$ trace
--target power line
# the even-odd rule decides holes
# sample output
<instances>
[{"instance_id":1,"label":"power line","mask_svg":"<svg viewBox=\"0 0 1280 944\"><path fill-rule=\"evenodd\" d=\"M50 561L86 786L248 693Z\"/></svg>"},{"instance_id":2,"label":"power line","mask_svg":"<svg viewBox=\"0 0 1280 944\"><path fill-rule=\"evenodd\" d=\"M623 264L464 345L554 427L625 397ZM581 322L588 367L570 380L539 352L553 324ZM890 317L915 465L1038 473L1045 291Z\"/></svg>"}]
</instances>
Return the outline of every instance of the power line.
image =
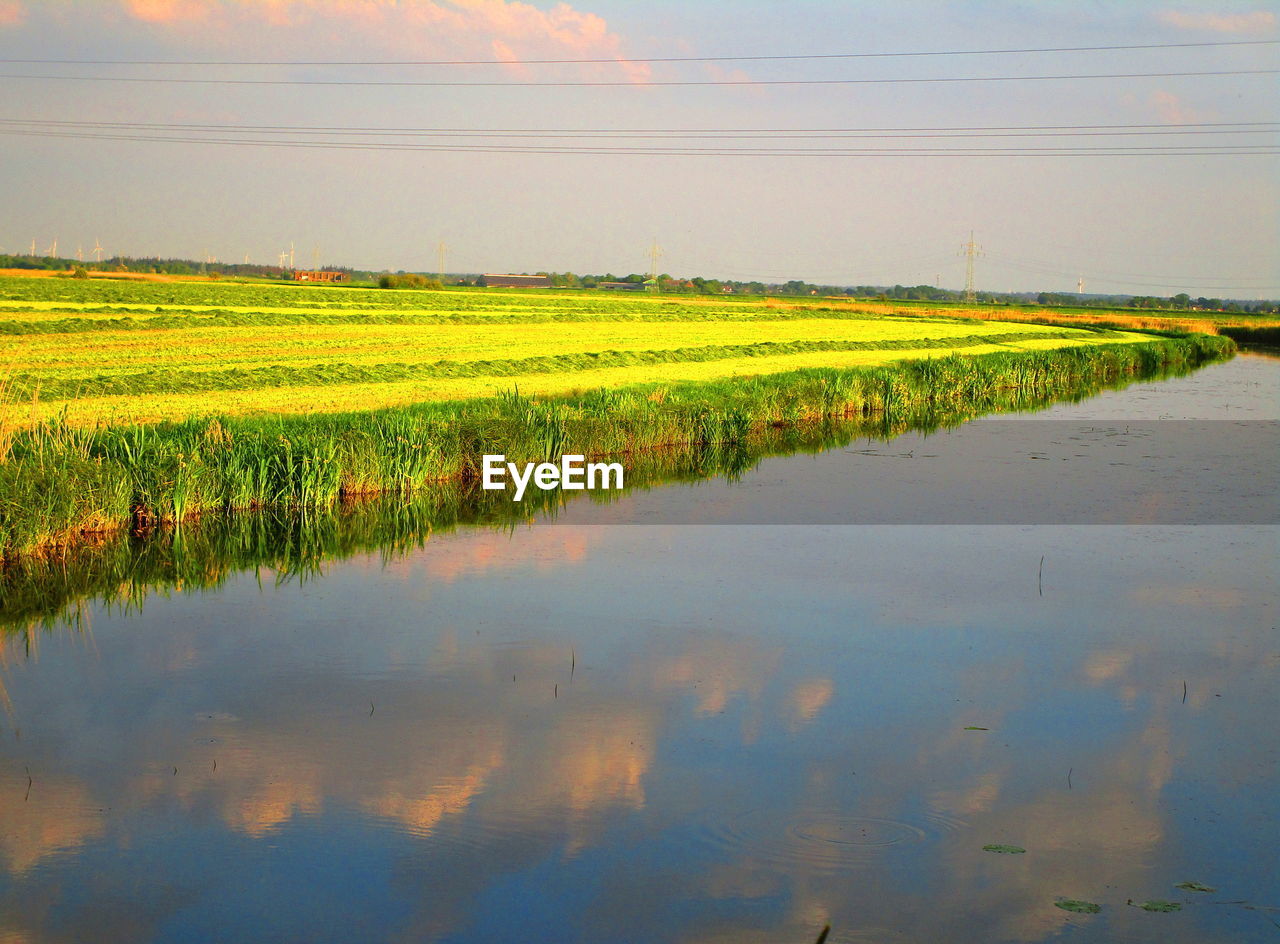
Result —
<instances>
[{"instance_id":1,"label":"power line","mask_svg":"<svg viewBox=\"0 0 1280 944\"><path fill-rule=\"evenodd\" d=\"M889 129L885 128L805 129L538 129L380 128L267 125L86 121L0 118L0 126L31 126L47 128L234 134L265 134L408 137L553 139L638 138L687 140L701 137L710 140L812 138L879 140L906 139L1030 138L1270 134L1280 130L1280 122L1207 123L1183 125L1041 126L990 128Z\"/></svg>"},{"instance_id":2,"label":"power line","mask_svg":"<svg viewBox=\"0 0 1280 944\"><path fill-rule=\"evenodd\" d=\"M406 66L490 66L588 64L625 64L846 60L854 59L904 58L1145 50L1274 45L1280 40L1254 40L1250 41L1212 41L1179 43L961 50L775 55L615 58L579 58L504 60L219 60L87 59L0 58L0 63L26 64L185 66L233 67Z\"/></svg>"},{"instance_id":3,"label":"power line","mask_svg":"<svg viewBox=\"0 0 1280 944\"><path fill-rule=\"evenodd\" d=\"M1027 75L837 79L780 79L624 81L529 82L509 81L431 81L243 79L53 75L0 74L0 79L11 80L201 85L358 87L511 88L694 87L829 86L1055 81L1188 77L1216 77L1278 74L1280 69L1244 69L1233 70Z\"/></svg>"},{"instance_id":4,"label":"power line","mask_svg":"<svg viewBox=\"0 0 1280 944\"><path fill-rule=\"evenodd\" d=\"M988 156L1011 157L1054 156L1263 156L1280 154L1275 145L1208 145L1015 148L1011 147L915 148L742 148L626 147L545 145L376 143L259 140L145 135L0 128L0 134L38 137L185 144L213 144L237 147L270 147L370 151L546 154L553 155L574 154L603 156L620 155L750 157L871 157Z\"/></svg>"},{"instance_id":5,"label":"power line","mask_svg":"<svg viewBox=\"0 0 1280 944\"><path fill-rule=\"evenodd\" d=\"M575 128L506 129L428 128L412 127L400 128L348 126L309 126L120 122L78 121L46 119L1 118L2 123L89 125L130 125L201 129L224 128L243 128L286 131L362 131L378 133L414 133L419 132L442 133L469 133L479 131L496 134L541 134L549 132L583 134L669 134L673 135L735 133L804 133L883 132L1050 131L1059 130L1205 128L1252 126L1278 127L1280 121L1212 122L1177 124L1119 124L987 126L827 128L753 128L593 129Z\"/></svg>"}]
</instances>

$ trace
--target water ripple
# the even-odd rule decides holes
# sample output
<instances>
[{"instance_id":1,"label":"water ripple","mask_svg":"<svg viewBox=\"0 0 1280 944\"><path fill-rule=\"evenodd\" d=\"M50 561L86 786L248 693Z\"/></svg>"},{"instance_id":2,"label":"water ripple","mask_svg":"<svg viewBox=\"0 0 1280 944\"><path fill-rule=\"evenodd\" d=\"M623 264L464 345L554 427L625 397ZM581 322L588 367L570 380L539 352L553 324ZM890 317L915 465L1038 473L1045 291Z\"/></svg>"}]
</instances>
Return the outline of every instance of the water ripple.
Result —
<instances>
[{"instance_id":1,"label":"water ripple","mask_svg":"<svg viewBox=\"0 0 1280 944\"><path fill-rule=\"evenodd\" d=\"M903 848L918 845L931 837L931 830L903 821L881 817L865 816L846 810L817 809L800 811L787 822L766 810L753 810L707 824L695 840L722 854L747 855L761 864L786 869L801 868L817 872L832 872L873 863ZM926 826L954 829L957 823L930 821Z\"/></svg>"}]
</instances>

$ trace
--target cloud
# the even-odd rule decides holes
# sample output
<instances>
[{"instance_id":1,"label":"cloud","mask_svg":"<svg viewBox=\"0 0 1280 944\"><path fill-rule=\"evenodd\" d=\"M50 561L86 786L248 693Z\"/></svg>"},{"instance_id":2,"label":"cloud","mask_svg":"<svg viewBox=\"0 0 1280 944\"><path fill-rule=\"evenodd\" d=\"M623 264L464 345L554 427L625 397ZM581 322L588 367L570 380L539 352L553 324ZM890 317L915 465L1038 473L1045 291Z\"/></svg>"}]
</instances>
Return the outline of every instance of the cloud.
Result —
<instances>
[{"instance_id":1,"label":"cloud","mask_svg":"<svg viewBox=\"0 0 1280 944\"><path fill-rule=\"evenodd\" d=\"M647 80L650 70L646 64L630 62L622 53L622 41L602 17L561 2L547 9L517 0L120 0L126 14L140 21L176 29L198 25L224 37L251 35L265 26L296 31L309 27L324 30L348 44L355 34L382 47L426 58L494 58L507 63L540 58L573 58L606 60L620 67L625 77L639 84Z\"/></svg>"},{"instance_id":2,"label":"cloud","mask_svg":"<svg viewBox=\"0 0 1280 944\"><path fill-rule=\"evenodd\" d=\"M15 0L0 0L0 27L19 26L26 20L26 10L24 4Z\"/></svg>"},{"instance_id":3,"label":"cloud","mask_svg":"<svg viewBox=\"0 0 1280 944\"><path fill-rule=\"evenodd\" d=\"M1264 33L1275 29L1277 19L1274 13L1263 10L1246 13L1230 14L1196 13L1168 10L1158 14L1159 21L1178 29L1227 33Z\"/></svg>"},{"instance_id":4,"label":"cloud","mask_svg":"<svg viewBox=\"0 0 1280 944\"><path fill-rule=\"evenodd\" d=\"M147 22L162 23L181 21L202 21L210 14L210 5L199 0L126 0L125 5L126 11L136 18Z\"/></svg>"},{"instance_id":5,"label":"cloud","mask_svg":"<svg viewBox=\"0 0 1280 944\"><path fill-rule=\"evenodd\" d=\"M1188 106L1180 96L1165 90L1161 90L1152 94L1150 101L1156 113L1162 122L1177 125L1198 123L1203 117L1200 113Z\"/></svg>"},{"instance_id":6,"label":"cloud","mask_svg":"<svg viewBox=\"0 0 1280 944\"><path fill-rule=\"evenodd\" d=\"M491 44L495 59L507 63L511 72L519 77L528 79L532 76L529 67L521 64L519 58L509 45L500 39L495 39Z\"/></svg>"}]
</instances>

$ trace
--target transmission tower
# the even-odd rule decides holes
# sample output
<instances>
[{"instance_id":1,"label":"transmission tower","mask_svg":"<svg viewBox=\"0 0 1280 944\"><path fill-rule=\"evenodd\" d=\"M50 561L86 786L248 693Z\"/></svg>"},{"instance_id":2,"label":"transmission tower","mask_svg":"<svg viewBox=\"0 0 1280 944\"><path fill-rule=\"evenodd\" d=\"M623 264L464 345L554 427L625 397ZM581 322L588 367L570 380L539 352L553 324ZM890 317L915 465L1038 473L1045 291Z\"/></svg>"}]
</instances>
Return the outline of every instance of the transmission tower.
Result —
<instances>
[{"instance_id":1,"label":"transmission tower","mask_svg":"<svg viewBox=\"0 0 1280 944\"><path fill-rule=\"evenodd\" d=\"M971 229L970 239L966 243L962 244L961 251L966 257L966 278L964 294L964 301L971 303L976 300L975 277L975 258L982 253L980 248L974 240L974 234Z\"/></svg>"},{"instance_id":2,"label":"transmission tower","mask_svg":"<svg viewBox=\"0 0 1280 944\"><path fill-rule=\"evenodd\" d=\"M657 244L656 238L649 249L650 267L649 277L656 283L659 272L659 260L665 251Z\"/></svg>"}]
</instances>

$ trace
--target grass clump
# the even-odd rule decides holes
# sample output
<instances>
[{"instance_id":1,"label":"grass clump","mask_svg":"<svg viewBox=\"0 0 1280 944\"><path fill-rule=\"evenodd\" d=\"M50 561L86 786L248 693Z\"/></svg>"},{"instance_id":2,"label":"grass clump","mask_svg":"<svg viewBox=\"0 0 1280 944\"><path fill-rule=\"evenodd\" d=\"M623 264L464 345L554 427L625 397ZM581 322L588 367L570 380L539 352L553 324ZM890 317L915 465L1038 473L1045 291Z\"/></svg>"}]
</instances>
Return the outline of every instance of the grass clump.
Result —
<instances>
[{"instance_id":1,"label":"grass clump","mask_svg":"<svg viewBox=\"0 0 1280 944\"><path fill-rule=\"evenodd\" d=\"M1202 893L1212 893L1216 891L1216 888L1200 883L1191 881L1176 883L1175 887L1180 889Z\"/></svg>"},{"instance_id":2,"label":"grass clump","mask_svg":"<svg viewBox=\"0 0 1280 944\"><path fill-rule=\"evenodd\" d=\"M1075 913L1090 914L1095 914L1101 912L1101 907L1099 904L1082 900L1066 898L1058 898L1054 903L1055 906L1063 910Z\"/></svg>"},{"instance_id":3,"label":"grass clump","mask_svg":"<svg viewBox=\"0 0 1280 944\"><path fill-rule=\"evenodd\" d=\"M1166 900L1154 899L1140 903L1137 906L1146 911L1156 913L1168 913L1182 910L1182 906L1180 903Z\"/></svg>"}]
</instances>

